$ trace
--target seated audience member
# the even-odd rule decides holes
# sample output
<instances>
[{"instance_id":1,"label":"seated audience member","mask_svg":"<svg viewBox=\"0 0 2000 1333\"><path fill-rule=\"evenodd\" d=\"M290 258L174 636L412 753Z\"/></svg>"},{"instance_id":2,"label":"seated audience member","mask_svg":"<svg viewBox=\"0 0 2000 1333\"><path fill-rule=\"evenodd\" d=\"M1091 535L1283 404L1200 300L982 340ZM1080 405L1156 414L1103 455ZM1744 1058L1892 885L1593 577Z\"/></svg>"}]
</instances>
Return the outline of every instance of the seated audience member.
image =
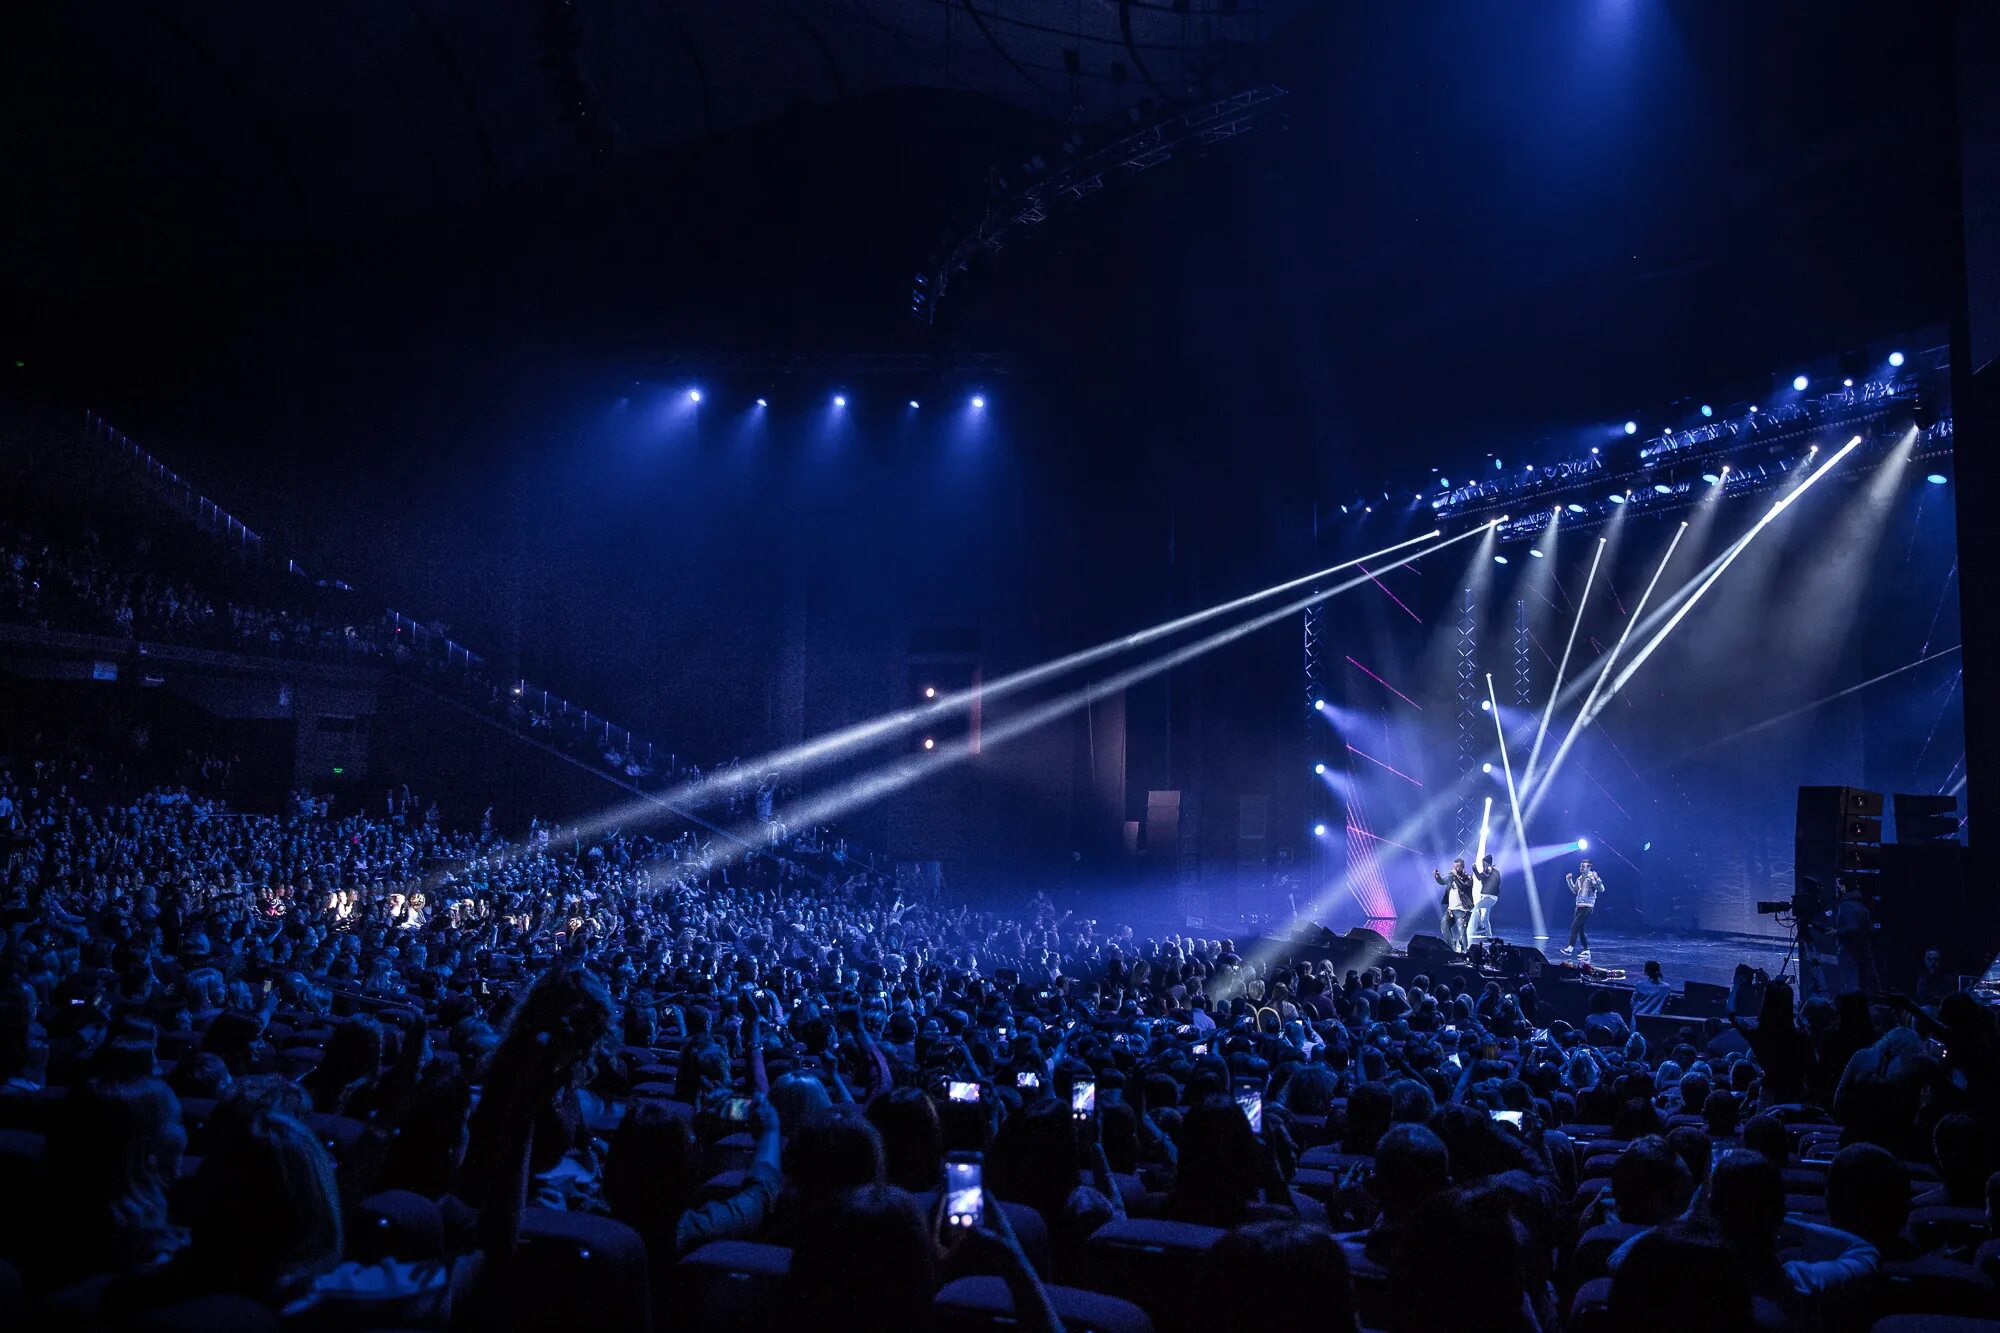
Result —
<instances>
[{"instance_id":1,"label":"seated audience member","mask_svg":"<svg viewBox=\"0 0 2000 1333\"><path fill-rule=\"evenodd\" d=\"M1673 989L1664 981L1661 965L1657 960L1649 960L1644 963L1642 978L1634 986L1633 1011L1634 1015L1658 1015L1664 1013Z\"/></svg>"},{"instance_id":2,"label":"seated audience member","mask_svg":"<svg viewBox=\"0 0 2000 1333\"><path fill-rule=\"evenodd\" d=\"M1629 1142L1612 1165L1610 1194L1618 1221L1651 1226L1660 1224L1684 1213L1693 1192L1694 1182L1686 1166L1661 1136L1647 1136Z\"/></svg>"},{"instance_id":3,"label":"seated audience member","mask_svg":"<svg viewBox=\"0 0 2000 1333\"><path fill-rule=\"evenodd\" d=\"M1359 1333L1353 1287L1341 1245L1325 1229L1296 1222L1274 1220L1247 1224L1230 1231L1207 1253L1197 1299L1197 1327L1220 1330L1241 1323L1246 1295L1253 1301L1259 1323L1282 1329L1323 1329L1333 1333Z\"/></svg>"},{"instance_id":4,"label":"seated audience member","mask_svg":"<svg viewBox=\"0 0 2000 1333\"><path fill-rule=\"evenodd\" d=\"M603 1192L612 1216L634 1228L645 1242L656 1277L663 1283L676 1260L712 1240L755 1239L774 1208L782 1185L780 1162L781 1146L776 1113L766 1100L754 1102L751 1126L756 1139L756 1152L741 1184L725 1196L700 1204L699 1151L690 1120L658 1103L640 1103L629 1110L614 1133L604 1165Z\"/></svg>"},{"instance_id":5,"label":"seated audience member","mask_svg":"<svg viewBox=\"0 0 2000 1333\"><path fill-rule=\"evenodd\" d=\"M1395 1249L1389 1269L1389 1298L1394 1317L1391 1333L1429 1333L1438 1329L1471 1330L1475 1333L1534 1333L1542 1326L1529 1295L1523 1251L1525 1238L1505 1211L1475 1191L1455 1189L1440 1196L1420 1212L1405 1243ZM1438 1258L1452 1254L1452 1281L1441 1280Z\"/></svg>"},{"instance_id":6,"label":"seated audience member","mask_svg":"<svg viewBox=\"0 0 2000 1333\"><path fill-rule=\"evenodd\" d=\"M1610 1293L1609 1312L1615 1327L1630 1333L1749 1333L1756 1323L1751 1285L1735 1252L1719 1237L1694 1223L1675 1221L1654 1228L1637 1237L1621 1251Z\"/></svg>"},{"instance_id":7,"label":"seated audience member","mask_svg":"<svg viewBox=\"0 0 2000 1333\"><path fill-rule=\"evenodd\" d=\"M158 1078L93 1078L70 1088L49 1128L43 1171L47 1194L30 1236L34 1248L23 1268L24 1277L39 1289L50 1292L98 1271L122 1275L147 1271L179 1249L185 1238L170 1219L169 1196L187 1141L176 1096Z\"/></svg>"},{"instance_id":8,"label":"seated audience member","mask_svg":"<svg viewBox=\"0 0 2000 1333\"><path fill-rule=\"evenodd\" d=\"M1378 1145L1368 1188L1379 1210L1375 1226L1346 1239L1359 1245L1373 1263L1385 1265L1400 1239L1409 1234L1418 1214L1451 1185L1451 1163L1444 1143L1430 1128L1419 1125L1397 1125L1384 1135Z\"/></svg>"},{"instance_id":9,"label":"seated audience member","mask_svg":"<svg viewBox=\"0 0 2000 1333\"><path fill-rule=\"evenodd\" d=\"M1946 1206L1972 1208L1983 1207L1985 1181L1990 1173L1987 1152L1989 1135L1970 1114L1955 1112L1939 1118L1933 1132L1933 1160L1938 1170L1940 1183L1937 1188L1928 1191L1917 1200L1917 1206Z\"/></svg>"},{"instance_id":10,"label":"seated audience member","mask_svg":"<svg viewBox=\"0 0 2000 1333\"><path fill-rule=\"evenodd\" d=\"M1790 1136L1783 1121L1777 1115L1766 1112L1753 1117L1742 1126L1741 1141L1744 1148L1761 1154L1782 1168L1789 1163L1791 1152Z\"/></svg>"},{"instance_id":11,"label":"seated audience member","mask_svg":"<svg viewBox=\"0 0 2000 1333\"><path fill-rule=\"evenodd\" d=\"M935 1103L921 1088L902 1087L874 1100L867 1108L866 1116L883 1141L887 1182L916 1194L941 1187L944 1155L943 1134Z\"/></svg>"},{"instance_id":12,"label":"seated audience member","mask_svg":"<svg viewBox=\"0 0 2000 1333\"><path fill-rule=\"evenodd\" d=\"M1829 1224L1863 1239L1880 1251L1884 1260L1902 1260L1915 1257L1915 1248L1903 1234L1912 1206L1907 1172L1899 1161L1885 1149L1871 1144L1852 1144L1840 1150L1829 1165L1825 1194Z\"/></svg>"},{"instance_id":13,"label":"seated audience member","mask_svg":"<svg viewBox=\"0 0 2000 1333\"><path fill-rule=\"evenodd\" d=\"M1830 1307L1830 1303L1849 1298L1872 1283L1881 1266L1880 1252L1860 1238L1836 1229L1786 1217L1781 1168L1761 1153L1738 1149L1725 1154L1712 1173L1706 1209L1719 1236L1735 1254L1755 1294L1775 1302L1795 1316Z\"/></svg>"},{"instance_id":14,"label":"seated audience member","mask_svg":"<svg viewBox=\"0 0 2000 1333\"><path fill-rule=\"evenodd\" d=\"M804 1218L784 1288L784 1327L858 1333L889 1329L921 1332L933 1326L933 1300L939 1284L938 1218L924 1213L912 1196L890 1185L878 1184L847 1190L822 1201ZM1009 1288L1015 1325L1030 1333L1061 1333L1063 1326L995 1200L986 1199L983 1224L946 1239L947 1246L970 1246L995 1257Z\"/></svg>"}]
</instances>

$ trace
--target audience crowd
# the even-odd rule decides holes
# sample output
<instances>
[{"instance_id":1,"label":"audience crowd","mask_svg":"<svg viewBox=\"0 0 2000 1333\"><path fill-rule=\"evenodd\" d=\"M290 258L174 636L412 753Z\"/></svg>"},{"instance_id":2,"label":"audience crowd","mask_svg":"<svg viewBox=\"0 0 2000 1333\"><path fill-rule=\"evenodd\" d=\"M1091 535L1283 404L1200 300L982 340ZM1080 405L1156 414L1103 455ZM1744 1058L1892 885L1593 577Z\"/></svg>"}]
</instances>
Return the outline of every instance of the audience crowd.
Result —
<instances>
[{"instance_id":1,"label":"audience crowd","mask_svg":"<svg viewBox=\"0 0 2000 1333\"><path fill-rule=\"evenodd\" d=\"M967 1327L1215 1329L1246 1321L1352 1330L1860 1327L1899 1311L1992 1313L2000 1045L1990 1013L1961 993L1936 1005L1854 994L1803 1006L1773 982L1755 1020L1687 1025L1657 1044L1628 1027L1606 993L1572 1026L1536 990L1459 969L1427 977L1242 953L1222 939L1143 939L1031 900L1012 918L903 897L808 834L739 862L698 841L532 828L523 842L443 826L406 792L365 813L302 794L282 817L241 813L195 786L126 787L81 755L22 746L0 762L0 1093L0 1321L11 1327L540 1327L562 1319L622 1328Z\"/></svg>"},{"instance_id":2,"label":"audience crowd","mask_svg":"<svg viewBox=\"0 0 2000 1333\"><path fill-rule=\"evenodd\" d=\"M1970 993L1797 998L1774 981L1754 1018L1674 1021L1671 988L1650 975L1635 1005L1552 975L1524 984L1460 965L1417 976L1384 957L1348 971L1303 945L1288 953L1106 926L1036 896L1003 916L897 888L818 830L789 830L748 856L698 837L452 827L407 787L361 809L301 791L281 815L238 807L226 756L49 740L27 719L0 720L0 1327L108 1329L769 1328L1205 1333L1237 1326L1401 1333L1910 1328L1896 1319L2000 1316L2000 1027ZM0 621L226 650L373 662L409 671L526 734L652 787L689 777L615 729L501 680L402 618L352 614L345 589L243 579L224 555L0 525ZM775 776L734 785L767 819Z\"/></svg>"},{"instance_id":3,"label":"audience crowd","mask_svg":"<svg viewBox=\"0 0 2000 1333\"><path fill-rule=\"evenodd\" d=\"M209 541L207 535L136 524L133 531L115 535L84 524L58 524L61 534L27 529L0 516L0 623L252 655L308 659L397 670L531 739L601 768L631 786L654 792L706 777L723 777L714 809L731 817L768 810L779 780L776 774L749 772L735 759L707 771L539 688L497 678L485 663L430 627L394 613L372 610L347 586L264 569L256 558Z\"/></svg>"}]
</instances>

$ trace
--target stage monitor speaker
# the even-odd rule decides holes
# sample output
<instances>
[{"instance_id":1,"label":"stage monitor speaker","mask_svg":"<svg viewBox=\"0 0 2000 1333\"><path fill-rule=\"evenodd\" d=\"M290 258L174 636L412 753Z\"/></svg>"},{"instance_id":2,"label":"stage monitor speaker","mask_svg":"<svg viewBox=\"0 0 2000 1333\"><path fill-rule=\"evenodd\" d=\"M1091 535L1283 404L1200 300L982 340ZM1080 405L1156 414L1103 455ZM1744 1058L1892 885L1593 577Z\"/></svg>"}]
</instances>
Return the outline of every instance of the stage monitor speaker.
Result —
<instances>
[{"instance_id":1,"label":"stage monitor speaker","mask_svg":"<svg viewBox=\"0 0 2000 1333\"><path fill-rule=\"evenodd\" d=\"M1353 926L1346 934L1347 940L1374 947L1386 952L1389 947L1389 942L1381 933L1364 926Z\"/></svg>"},{"instance_id":2,"label":"stage monitor speaker","mask_svg":"<svg viewBox=\"0 0 2000 1333\"><path fill-rule=\"evenodd\" d=\"M1898 793L1892 796L1896 839L1898 843L1940 842L1955 839L1959 830L1957 796L1949 794L1910 794Z\"/></svg>"},{"instance_id":3,"label":"stage monitor speaker","mask_svg":"<svg viewBox=\"0 0 2000 1333\"><path fill-rule=\"evenodd\" d=\"M1729 987L1717 984L1689 981L1684 984L1682 996L1672 1005L1670 1012L1690 1018L1726 1018Z\"/></svg>"},{"instance_id":4,"label":"stage monitor speaker","mask_svg":"<svg viewBox=\"0 0 2000 1333\"><path fill-rule=\"evenodd\" d=\"M1440 937L1420 934L1411 938L1407 947L1410 963L1414 971L1430 976L1434 981L1441 972L1455 965L1451 949Z\"/></svg>"}]
</instances>

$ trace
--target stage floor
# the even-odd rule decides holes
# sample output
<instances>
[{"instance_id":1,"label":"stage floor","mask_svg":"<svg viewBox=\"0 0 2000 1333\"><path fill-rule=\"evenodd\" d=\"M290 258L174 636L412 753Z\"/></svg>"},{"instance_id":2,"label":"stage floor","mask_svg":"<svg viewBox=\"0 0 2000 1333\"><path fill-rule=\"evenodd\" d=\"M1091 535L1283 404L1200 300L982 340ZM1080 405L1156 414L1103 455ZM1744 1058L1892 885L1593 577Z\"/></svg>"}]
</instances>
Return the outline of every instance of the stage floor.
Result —
<instances>
[{"instance_id":1,"label":"stage floor","mask_svg":"<svg viewBox=\"0 0 2000 1333\"><path fill-rule=\"evenodd\" d=\"M1738 963L1764 969L1771 976L1779 975L1787 950L1784 941L1745 936L1714 938L1628 934L1614 931L1592 929L1592 962L1595 967L1625 969L1627 982L1639 980L1646 960L1658 960L1668 984L1691 981L1729 986ZM1536 944L1551 961L1561 961L1561 938Z\"/></svg>"}]
</instances>

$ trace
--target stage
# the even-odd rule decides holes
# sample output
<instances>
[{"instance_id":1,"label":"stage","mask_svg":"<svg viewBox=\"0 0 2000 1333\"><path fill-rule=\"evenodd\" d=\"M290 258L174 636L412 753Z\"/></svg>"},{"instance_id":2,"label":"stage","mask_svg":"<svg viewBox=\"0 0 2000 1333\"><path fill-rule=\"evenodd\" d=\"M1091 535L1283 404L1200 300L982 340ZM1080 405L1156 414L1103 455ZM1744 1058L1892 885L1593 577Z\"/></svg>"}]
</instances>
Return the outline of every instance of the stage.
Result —
<instances>
[{"instance_id":1,"label":"stage","mask_svg":"<svg viewBox=\"0 0 2000 1333\"><path fill-rule=\"evenodd\" d=\"M1763 969L1772 977L1778 976L1787 955L1787 940L1745 935L1699 937L1695 936L1638 934L1606 930L1591 930L1592 963L1595 968L1624 970L1627 983L1640 979L1646 960L1658 960L1665 980L1672 986L1687 981L1728 986L1739 963ZM1564 940L1558 938L1540 942L1512 938L1506 942L1518 945L1534 943L1552 963L1566 961L1560 951Z\"/></svg>"}]
</instances>

